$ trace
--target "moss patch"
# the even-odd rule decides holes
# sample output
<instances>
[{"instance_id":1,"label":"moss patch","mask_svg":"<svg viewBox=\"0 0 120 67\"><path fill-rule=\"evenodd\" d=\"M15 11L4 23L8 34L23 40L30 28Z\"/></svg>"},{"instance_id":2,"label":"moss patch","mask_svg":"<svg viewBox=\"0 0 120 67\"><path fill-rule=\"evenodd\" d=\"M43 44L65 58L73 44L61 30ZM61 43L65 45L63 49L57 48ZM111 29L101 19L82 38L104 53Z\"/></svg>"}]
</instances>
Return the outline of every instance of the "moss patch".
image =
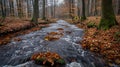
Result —
<instances>
[{"instance_id":1,"label":"moss patch","mask_svg":"<svg viewBox=\"0 0 120 67\"><path fill-rule=\"evenodd\" d=\"M116 25L116 21L113 17L113 19L101 19L99 26L99 29L101 29L105 30L110 29L112 26Z\"/></svg>"}]
</instances>

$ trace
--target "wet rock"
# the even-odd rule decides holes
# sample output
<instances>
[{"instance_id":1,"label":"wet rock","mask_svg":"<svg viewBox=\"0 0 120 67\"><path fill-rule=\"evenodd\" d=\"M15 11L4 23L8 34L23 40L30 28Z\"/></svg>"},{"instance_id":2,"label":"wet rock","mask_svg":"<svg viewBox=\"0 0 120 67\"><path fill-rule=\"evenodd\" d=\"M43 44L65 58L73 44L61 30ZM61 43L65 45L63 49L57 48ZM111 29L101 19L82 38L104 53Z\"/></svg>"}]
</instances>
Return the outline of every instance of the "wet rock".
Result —
<instances>
[{"instance_id":1,"label":"wet rock","mask_svg":"<svg viewBox=\"0 0 120 67\"><path fill-rule=\"evenodd\" d=\"M66 66L69 67L82 67L82 65L81 64L76 62L73 62L68 65Z\"/></svg>"}]
</instances>

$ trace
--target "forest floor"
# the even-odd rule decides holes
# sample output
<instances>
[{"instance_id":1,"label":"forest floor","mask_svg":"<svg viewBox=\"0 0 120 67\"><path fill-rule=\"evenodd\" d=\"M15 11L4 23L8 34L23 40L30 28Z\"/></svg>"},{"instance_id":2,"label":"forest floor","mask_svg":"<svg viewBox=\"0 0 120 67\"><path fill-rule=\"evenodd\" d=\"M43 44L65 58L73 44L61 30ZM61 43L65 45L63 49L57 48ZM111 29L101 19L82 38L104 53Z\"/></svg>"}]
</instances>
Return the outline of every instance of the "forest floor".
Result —
<instances>
[{"instance_id":1,"label":"forest floor","mask_svg":"<svg viewBox=\"0 0 120 67\"><path fill-rule=\"evenodd\" d=\"M39 19L39 24L37 25L36 26L31 23L29 19L22 19L16 18L6 17L4 21L5 22L0 23L0 45L4 45L10 42L11 39L16 36L26 34L34 31L39 30L42 28L49 26L49 23L55 22L56 20L57 19L52 19L48 21L46 21ZM21 39L17 39L15 40L19 40ZM2 20L1 17L0 20Z\"/></svg>"},{"instance_id":2,"label":"forest floor","mask_svg":"<svg viewBox=\"0 0 120 67\"><path fill-rule=\"evenodd\" d=\"M83 28L85 30L85 34L82 42L81 43L82 47L87 50L89 50L94 53L98 55L101 55L102 57L103 58L107 61L110 66L114 65L111 63L114 63L120 65L120 16L117 16L117 20L119 24L115 26L110 29L105 31L106 30L98 30L97 27L100 21L100 17L88 17L87 20L83 21L82 23L78 23L76 24L79 28Z\"/></svg>"}]
</instances>

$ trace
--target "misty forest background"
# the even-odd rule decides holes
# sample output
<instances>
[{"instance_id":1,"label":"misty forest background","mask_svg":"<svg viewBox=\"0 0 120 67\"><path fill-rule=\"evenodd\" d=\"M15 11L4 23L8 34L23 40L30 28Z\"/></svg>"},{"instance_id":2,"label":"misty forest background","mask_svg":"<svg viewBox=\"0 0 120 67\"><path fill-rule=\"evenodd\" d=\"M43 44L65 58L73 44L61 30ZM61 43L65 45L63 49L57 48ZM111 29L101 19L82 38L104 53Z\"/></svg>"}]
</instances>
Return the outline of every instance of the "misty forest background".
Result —
<instances>
[{"instance_id":1,"label":"misty forest background","mask_svg":"<svg viewBox=\"0 0 120 67\"><path fill-rule=\"evenodd\" d=\"M43 18L43 17L45 13L45 17L48 18L69 18L69 15L73 14L71 15L76 16L80 16L78 17L82 16L84 8L83 10L83 1L85 2L84 6L85 5L84 9L85 7L85 12L84 10L85 14L87 16L101 16L101 1L103 0L63 0L63 2L61 1L62 2L57 2L60 0L38 0L39 12L35 14L39 14L39 18ZM34 2L36 1L32 0L0 0L0 16L2 17L6 16L7 17L12 17L27 18L31 18L33 17L34 9L33 10ZM113 2L113 6L115 14L118 15L120 14L120 1L118 0L112 0Z\"/></svg>"}]
</instances>

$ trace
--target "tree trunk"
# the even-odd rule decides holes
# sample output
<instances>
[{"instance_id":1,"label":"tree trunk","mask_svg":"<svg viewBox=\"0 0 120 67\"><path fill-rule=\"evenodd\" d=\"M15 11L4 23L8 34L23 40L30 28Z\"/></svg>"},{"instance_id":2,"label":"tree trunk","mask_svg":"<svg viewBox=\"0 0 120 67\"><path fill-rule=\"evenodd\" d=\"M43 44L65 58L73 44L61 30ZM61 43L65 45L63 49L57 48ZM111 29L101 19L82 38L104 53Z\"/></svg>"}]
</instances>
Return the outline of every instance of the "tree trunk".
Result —
<instances>
[{"instance_id":1,"label":"tree trunk","mask_svg":"<svg viewBox=\"0 0 120 67\"><path fill-rule=\"evenodd\" d=\"M56 5L56 1L54 0L54 19L55 17L55 13Z\"/></svg>"},{"instance_id":2,"label":"tree trunk","mask_svg":"<svg viewBox=\"0 0 120 67\"><path fill-rule=\"evenodd\" d=\"M104 30L108 29L113 26L117 24L116 18L114 12L112 5L112 0L102 0L102 17L99 25L99 29L104 29Z\"/></svg>"},{"instance_id":3,"label":"tree trunk","mask_svg":"<svg viewBox=\"0 0 120 67\"><path fill-rule=\"evenodd\" d=\"M95 16L98 15L97 10L97 5L98 1L96 0L95 1Z\"/></svg>"},{"instance_id":4,"label":"tree trunk","mask_svg":"<svg viewBox=\"0 0 120 67\"><path fill-rule=\"evenodd\" d=\"M82 13L81 20L85 20L86 19L85 12L85 0L82 0Z\"/></svg>"},{"instance_id":5,"label":"tree trunk","mask_svg":"<svg viewBox=\"0 0 120 67\"><path fill-rule=\"evenodd\" d=\"M119 5L118 10L118 15L120 15L120 0L119 0L119 4L118 7Z\"/></svg>"},{"instance_id":6,"label":"tree trunk","mask_svg":"<svg viewBox=\"0 0 120 67\"><path fill-rule=\"evenodd\" d=\"M72 19L74 19L75 13L75 2L76 1L72 0L71 5L72 3L71 7L72 5L72 11L71 9L72 15Z\"/></svg>"},{"instance_id":7,"label":"tree trunk","mask_svg":"<svg viewBox=\"0 0 120 67\"><path fill-rule=\"evenodd\" d=\"M43 0L43 18L41 19L46 20L46 15L45 17L46 13L45 7L46 3L45 0Z\"/></svg>"},{"instance_id":8,"label":"tree trunk","mask_svg":"<svg viewBox=\"0 0 120 67\"><path fill-rule=\"evenodd\" d=\"M22 0L17 0L17 3L18 15L21 19L22 17Z\"/></svg>"},{"instance_id":9,"label":"tree trunk","mask_svg":"<svg viewBox=\"0 0 120 67\"><path fill-rule=\"evenodd\" d=\"M46 5L45 10L45 16L47 19L48 15L48 7L47 0L45 0L45 7Z\"/></svg>"},{"instance_id":10,"label":"tree trunk","mask_svg":"<svg viewBox=\"0 0 120 67\"><path fill-rule=\"evenodd\" d=\"M2 17L0 21L0 24L5 20L6 16L6 9L5 0L0 0L1 8L2 13Z\"/></svg>"},{"instance_id":11,"label":"tree trunk","mask_svg":"<svg viewBox=\"0 0 120 67\"><path fill-rule=\"evenodd\" d=\"M53 18L53 0L51 0L51 18Z\"/></svg>"},{"instance_id":12,"label":"tree trunk","mask_svg":"<svg viewBox=\"0 0 120 67\"><path fill-rule=\"evenodd\" d=\"M5 4L4 0L0 0L1 7L2 17L6 17L6 11Z\"/></svg>"},{"instance_id":13,"label":"tree trunk","mask_svg":"<svg viewBox=\"0 0 120 67\"><path fill-rule=\"evenodd\" d=\"M10 3L10 16L14 16L14 5L13 0L10 0L9 5Z\"/></svg>"},{"instance_id":14,"label":"tree trunk","mask_svg":"<svg viewBox=\"0 0 120 67\"><path fill-rule=\"evenodd\" d=\"M80 17L80 0L78 0L77 6L78 12L78 14L77 12L79 19Z\"/></svg>"},{"instance_id":15,"label":"tree trunk","mask_svg":"<svg viewBox=\"0 0 120 67\"><path fill-rule=\"evenodd\" d=\"M90 0L87 0L87 7L86 12L87 10L86 15L89 16L89 8Z\"/></svg>"},{"instance_id":16,"label":"tree trunk","mask_svg":"<svg viewBox=\"0 0 120 67\"><path fill-rule=\"evenodd\" d=\"M92 0L90 0L89 3L89 14L91 17L92 13Z\"/></svg>"},{"instance_id":17,"label":"tree trunk","mask_svg":"<svg viewBox=\"0 0 120 67\"><path fill-rule=\"evenodd\" d=\"M69 0L69 18L71 18L71 0Z\"/></svg>"},{"instance_id":18,"label":"tree trunk","mask_svg":"<svg viewBox=\"0 0 120 67\"><path fill-rule=\"evenodd\" d=\"M33 8L34 8L33 12L33 16L32 20L36 25L38 23L39 13L39 7L38 3L39 1L38 0L34 0L34 3Z\"/></svg>"}]
</instances>

